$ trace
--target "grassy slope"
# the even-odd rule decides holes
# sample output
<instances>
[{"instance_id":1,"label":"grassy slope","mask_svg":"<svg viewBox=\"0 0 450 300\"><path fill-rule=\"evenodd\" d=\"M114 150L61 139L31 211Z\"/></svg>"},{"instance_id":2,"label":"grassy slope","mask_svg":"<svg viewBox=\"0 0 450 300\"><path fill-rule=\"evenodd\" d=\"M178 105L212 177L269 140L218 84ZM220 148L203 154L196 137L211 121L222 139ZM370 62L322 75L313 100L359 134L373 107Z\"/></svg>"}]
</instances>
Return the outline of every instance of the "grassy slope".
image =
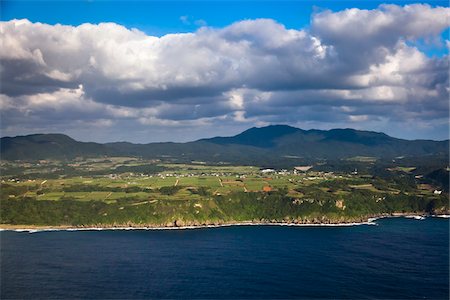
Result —
<instances>
[{"instance_id":1,"label":"grassy slope","mask_svg":"<svg viewBox=\"0 0 450 300\"><path fill-rule=\"evenodd\" d=\"M234 177L199 176L195 177L136 178L121 180L115 180L104 178L75 178L41 181L27 181L19 183L2 185L0 222L7 224L62 225L80 226L99 225L111 226L113 225L164 226L175 222L194 225L258 220L300 222L347 222L360 221L370 216L386 213L403 212L441 212L448 211L448 203L446 194L436 195L427 190L414 190L410 187L394 185L393 183L359 178L329 179L307 179L312 177L284 176L262 177L255 176L242 179ZM271 186L274 191L266 193L260 190L265 186Z\"/></svg>"}]
</instances>

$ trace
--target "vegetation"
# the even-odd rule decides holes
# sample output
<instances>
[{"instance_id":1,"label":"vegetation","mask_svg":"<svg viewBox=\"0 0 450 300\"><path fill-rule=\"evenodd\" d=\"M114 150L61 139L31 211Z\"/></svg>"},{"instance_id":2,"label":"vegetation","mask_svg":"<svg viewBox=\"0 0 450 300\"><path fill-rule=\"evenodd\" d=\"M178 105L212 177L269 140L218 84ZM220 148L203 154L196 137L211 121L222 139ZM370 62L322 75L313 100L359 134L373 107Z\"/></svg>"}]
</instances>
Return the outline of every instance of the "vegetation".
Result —
<instances>
[{"instance_id":1,"label":"vegetation","mask_svg":"<svg viewBox=\"0 0 450 300\"><path fill-rule=\"evenodd\" d=\"M52 160L33 162L2 161L0 196L0 223L26 225L106 226L171 226L194 225L249 221L267 222L322 223L352 222L364 220L371 216L395 213L448 213L448 171L438 159L434 160L438 168L430 171L431 161L429 157L427 164L420 160L375 160L360 156L352 159L319 162L306 172L297 172L292 169L263 172L259 168L250 166L210 165L203 163L179 164L128 157L104 157L60 161Z\"/></svg>"},{"instance_id":2,"label":"vegetation","mask_svg":"<svg viewBox=\"0 0 450 300\"><path fill-rule=\"evenodd\" d=\"M365 163L374 161L378 158L391 159L398 157L441 155L448 156L449 141L432 141L420 140L410 141L393 138L381 133L348 129L336 129L327 131L317 130L303 130L288 126L279 125L260 128L252 128L232 137L220 137L185 143L159 143L147 144L113 143L103 144L78 142L62 134L46 134L2 138L0 143L1 159L14 160L65 159L70 160L79 157L91 157L124 156L151 159L168 159L178 163L189 163L193 161L202 161L210 163L228 162L233 164L248 165L259 165L268 164L275 167L292 167L296 165L310 163L322 159L348 159L348 163L357 162ZM129 172L142 172L136 170Z\"/></svg>"}]
</instances>

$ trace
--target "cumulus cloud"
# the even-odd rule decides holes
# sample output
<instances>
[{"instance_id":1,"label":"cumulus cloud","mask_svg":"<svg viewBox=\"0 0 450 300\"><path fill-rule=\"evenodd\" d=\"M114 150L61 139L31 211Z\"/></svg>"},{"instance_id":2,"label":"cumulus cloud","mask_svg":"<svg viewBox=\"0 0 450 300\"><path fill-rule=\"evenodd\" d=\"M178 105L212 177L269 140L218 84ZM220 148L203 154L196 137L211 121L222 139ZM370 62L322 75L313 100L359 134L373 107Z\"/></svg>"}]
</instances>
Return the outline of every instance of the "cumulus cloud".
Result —
<instances>
[{"instance_id":1,"label":"cumulus cloud","mask_svg":"<svg viewBox=\"0 0 450 300\"><path fill-rule=\"evenodd\" d=\"M376 123L386 127L403 122L427 123L431 129L435 121L439 126L448 121L449 67L448 55L441 57L431 57L414 46L417 41L439 38L441 33L450 26L450 9L417 4L407 6L384 5L372 10L350 9L336 12L324 11L313 15L309 29L290 29L270 19L261 19L240 21L223 28L202 27L194 33L170 34L160 37L150 36L136 29L129 29L114 23L84 24L79 26L51 25L21 20L13 20L0 23L1 94L2 130L6 132L24 131L33 128L45 128L45 124L54 131L66 130L68 121L72 120L74 128L84 121L97 127L121 130L125 122L139 131L150 127L195 127L206 136L210 126L219 124L235 129L256 124L287 123L300 126L308 124L320 127L352 126L357 123L361 128L378 130ZM179 21L190 22L189 16L182 16Z\"/></svg>"}]
</instances>

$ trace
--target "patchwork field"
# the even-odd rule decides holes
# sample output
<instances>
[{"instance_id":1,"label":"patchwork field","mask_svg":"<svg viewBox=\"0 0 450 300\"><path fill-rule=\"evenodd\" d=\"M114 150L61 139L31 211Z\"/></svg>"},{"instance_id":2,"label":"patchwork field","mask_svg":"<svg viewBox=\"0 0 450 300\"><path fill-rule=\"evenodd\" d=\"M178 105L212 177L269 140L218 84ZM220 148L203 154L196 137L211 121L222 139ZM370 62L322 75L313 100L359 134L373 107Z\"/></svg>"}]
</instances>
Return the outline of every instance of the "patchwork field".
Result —
<instances>
[{"instance_id":1,"label":"patchwork field","mask_svg":"<svg viewBox=\"0 0 450 300\"><path fill-rule=\"evenodd\" d=\"M391 179L352 172L334 172L261 169L253 166L207 165L202 163L177 164L126 158L103 158L67 162L43 161L32 163L2 162L2 167L7 172L2 173L0 197L3 223L33 223L58 224L65 221L71 224L118 223L130 222L163 224L178 221L200 222L262 219L281 220L303 217L310 221L322 216L333 222L357 218L384 212L421 211L432 210L447 211L448 207L446 195L435 186L409 180L412 168L397 168L394 172L403 172L401 176Z\"/></svg>"}]
</instances>

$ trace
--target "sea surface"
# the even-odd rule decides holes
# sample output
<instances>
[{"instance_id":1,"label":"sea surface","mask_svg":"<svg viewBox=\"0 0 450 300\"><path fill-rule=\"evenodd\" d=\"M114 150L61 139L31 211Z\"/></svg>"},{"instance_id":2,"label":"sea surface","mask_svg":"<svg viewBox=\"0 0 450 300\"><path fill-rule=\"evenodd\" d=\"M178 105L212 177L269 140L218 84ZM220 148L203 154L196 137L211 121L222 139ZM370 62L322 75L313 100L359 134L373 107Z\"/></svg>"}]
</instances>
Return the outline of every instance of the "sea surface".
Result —
<instances>
[{"instance_id":1,"label":"sea surface","mask_svg":"<svg viewBox=\"0 0 450 300\"><path fill-rule=\"evenodd\" d=\"M449 219L439 218L428 218L421 220L402 218L377 219L376 224L345 227L243 226L181 230L131 230L24 232L0 231L1 251L1 299L14 298L36 299L49 298L215 298L330 298L449 299Z\"/></svg>"}]
</instances>

